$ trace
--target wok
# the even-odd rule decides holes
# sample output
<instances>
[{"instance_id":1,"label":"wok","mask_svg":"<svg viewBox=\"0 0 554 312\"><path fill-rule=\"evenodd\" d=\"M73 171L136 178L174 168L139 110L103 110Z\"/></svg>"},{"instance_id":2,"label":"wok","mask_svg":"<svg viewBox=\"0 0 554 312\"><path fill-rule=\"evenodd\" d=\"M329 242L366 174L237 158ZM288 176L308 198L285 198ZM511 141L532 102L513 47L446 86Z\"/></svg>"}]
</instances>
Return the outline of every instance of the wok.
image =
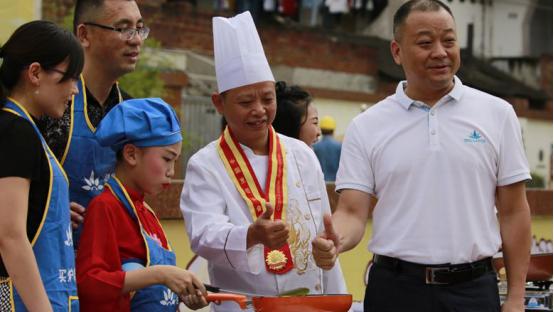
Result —
<instances>
[{"instance_id":1,"label":"wok","mask_svg":"<svg viewBox=\"0 0 554 312\"><path fill-rule=\"evenodd\" d=\"M553 253L544 253L542 254L533 254L531 255L528 269L527 274L526 281L530 282L543 281L547 281L552 279L553 273ZM498 272L505 266L503 258L499 257L500 258L493 258L493 264L497 272Z\"/></svg>"},{"instance_id":2,"label":"wok","mask_svg":"<svg viewBox=\"0 0 554 312\"><path fill-rule=\"evenodd\" d=\"M287 296L283 297L275 297L269 296L257 297L253 297L249 301L247 296L237 294L221 293L211 293L206 296L208 302L220 303L222 301L235 301L242 309L246 309L250 305L253 307L254 311L259 312L285 311L290 312L344 312L348 311L352 304L352 295L348 294L326 295Z\"/></svg>"}]
</instances>

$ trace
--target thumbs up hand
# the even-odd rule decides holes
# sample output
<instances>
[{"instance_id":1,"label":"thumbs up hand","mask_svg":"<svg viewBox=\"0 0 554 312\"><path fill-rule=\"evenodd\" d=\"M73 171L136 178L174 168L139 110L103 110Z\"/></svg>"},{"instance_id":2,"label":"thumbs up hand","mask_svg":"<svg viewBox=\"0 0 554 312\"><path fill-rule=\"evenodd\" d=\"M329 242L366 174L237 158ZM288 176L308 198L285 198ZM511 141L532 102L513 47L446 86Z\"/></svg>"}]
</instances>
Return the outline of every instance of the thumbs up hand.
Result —
<instances>
[{"instance_id":1,"label":"thumbs up hand","mask_svg":"<svg viewBox=\"0 0 554 312\"><path fill-rule=\"evenodd\" d=\"M272 205L270 203L266 203L266 209L263 214L258 218L261 218L267 220L271 220L271 218L273 214L274 210Z\"/></svg>"},{"instance_id":2,"label":"thumbs up hand","mask_svg":"<svg viewBox=\"0 0 554 312\"><path fill-rule=\"evenodd\" d=\"M254 223L249 226L247 234L247 248L260 243L271 249L276 249L285 245L289 236L289 230L287 225L281 220L272 221L272 217L274 210L273 206L269 203L266 204L266 209L263 214L258 217Z\"/></svg>"},{"instance_id":3,"label":"thumbs up hand","mask_svg":"<svg viewBox=\"0 0 554 312\"><path fill-rule=\"evenodd\" d=\"M337 259L340 241L338 236L334 229L331 216L332 215L326 214L323 219L324 225L324 232L320 233L312 242L312 251L314 259L317 265L324 270L328 270L332 269Z\"/></svg>"}]
</instances>

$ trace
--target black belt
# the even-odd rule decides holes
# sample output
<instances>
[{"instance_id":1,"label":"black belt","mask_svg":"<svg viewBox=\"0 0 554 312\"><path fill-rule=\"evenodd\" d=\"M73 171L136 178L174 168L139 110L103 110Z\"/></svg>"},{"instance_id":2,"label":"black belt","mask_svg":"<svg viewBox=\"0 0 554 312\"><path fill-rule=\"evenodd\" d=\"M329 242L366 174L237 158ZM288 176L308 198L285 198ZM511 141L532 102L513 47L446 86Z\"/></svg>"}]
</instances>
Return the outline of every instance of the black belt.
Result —
<instances>
[{"instance_id":1,"label":"black belt","mask_svg":"<svg viewBox=\"0 0 554 312\"><path fill-rule=\"evenodd\" d=\"M469 281L477 278L487 273L494 271L492 264L492 258L490 257L470 263L458 264L453 265L449 264L435 265L428 265L409 262L395 258L375 254L373 258L373 263L387 268L396 272L399 272L419 278L427 284L438 285L442 285L458 283Z\"/></svg>"}]
</instances>

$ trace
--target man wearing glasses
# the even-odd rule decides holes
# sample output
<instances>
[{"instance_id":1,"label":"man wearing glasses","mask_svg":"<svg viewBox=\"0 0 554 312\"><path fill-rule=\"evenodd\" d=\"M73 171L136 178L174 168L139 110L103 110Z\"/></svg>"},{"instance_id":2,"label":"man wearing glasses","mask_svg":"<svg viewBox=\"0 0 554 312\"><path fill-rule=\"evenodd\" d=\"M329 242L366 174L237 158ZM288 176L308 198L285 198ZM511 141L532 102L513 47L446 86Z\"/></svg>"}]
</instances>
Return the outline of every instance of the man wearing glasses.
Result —
<instances>
[{"instance_id":1,"label":"man wearing glasses","mask_svg":"<svg viewBox=\"0 0 554 312\"><path fill-rule=\"evenodd\" d=\"M149 32L149 28L145 26L136 2L129 0L77 0L74 18L74 31L85 51L85 65L78 85L79 91L60 120L48 119L44 121L42 129L49 145L62 164L69 178L70 188L71 212L74 230L74 246L78 247L80 225L83 221L85 209L92 198L102 192L104 183L112 172L117 157L110 148L101 147L93 138L97 126L110 109L120 102L131 97L118 87L117 80L125 74L134 71L139 57L140 49Z\"/></svg>"}]
</instances>

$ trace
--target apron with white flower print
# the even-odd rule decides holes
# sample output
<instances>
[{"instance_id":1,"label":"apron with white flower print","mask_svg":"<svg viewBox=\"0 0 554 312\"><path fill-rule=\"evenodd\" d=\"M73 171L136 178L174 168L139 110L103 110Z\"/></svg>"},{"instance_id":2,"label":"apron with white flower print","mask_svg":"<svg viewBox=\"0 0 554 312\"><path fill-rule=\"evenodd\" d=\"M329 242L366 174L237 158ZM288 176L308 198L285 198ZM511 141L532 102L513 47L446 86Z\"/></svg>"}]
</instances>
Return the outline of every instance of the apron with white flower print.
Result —
<instances>
[{"instance_id":1,"label":"apron with white flower print","mask_svg":"<svg viewBox=\"0 0 554 312\"><path fill-rule=\"evenodd\" d=\"M174 251L165 249L158 241L146 233L136 212L136 208L122 184L114 175L108 181L106 186L124 206L129 214L139 225L145 244L147 255L146 263L141 259L122 259L124 271L156 265L176 265L176 257ZM149 287L139 290L132 296L131 303L131 311L135 312L140 311L145 311L175 312L179 303L179 297L164 285L154 285Z\"/></svg>"},{"instance_id":2,"label":"apron with white flower print","mask_svg":"<svg viewBox=\"0 0 554 312\"><path fill-rule=\"evenodd\" d=\"M115 168L116 156L115 152L109 147L102 147L95 138L95 133L96 129L89 120L87 110L88 106L85 82L82 76L77 84L79 93L73 97L71 107L71 122L69 128L69 138L61 162L69 178L69 188L70 200L81 205L86 209L89 203L93 198L101 193L105 184ZM77 249L82 228L82 224L74 233L74 237L75 249ZM121 94L119 94L119 101L123 100Z\"/></svg>"},{"instance_id":3,"label":"apron with white flower print","mask_svg":"<svg viewBox=\"0 0 554 312\"><path fill-rule=\"evenodd\" d=\"M68 185L66 174L47 144L28 112L14 100L9 98L3 109L21 117L30 122L40 139L47 157L50 173L50 183L43 217L36 233L31 243L41 277L46 293L54 312L74 312L79 311L76 282L75 265L69 206ZM0 305L2 311L27 311L20 296L14 287L10 278L0 282L1 287L6 296L2 295Z\"/></svg>"}]
</instances>

